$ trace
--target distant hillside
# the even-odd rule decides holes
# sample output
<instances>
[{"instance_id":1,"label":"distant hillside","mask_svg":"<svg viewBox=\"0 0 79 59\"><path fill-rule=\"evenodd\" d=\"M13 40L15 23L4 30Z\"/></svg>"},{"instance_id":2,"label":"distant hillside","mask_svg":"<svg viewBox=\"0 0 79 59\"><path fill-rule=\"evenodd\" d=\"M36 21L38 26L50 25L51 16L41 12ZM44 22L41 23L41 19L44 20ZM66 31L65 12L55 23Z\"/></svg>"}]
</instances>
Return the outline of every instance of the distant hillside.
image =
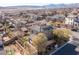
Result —
<instances>
[{"instance_id":1,"label":"distant hillside","mask_svg":"<svg viewBox=\"0 0 79 59\"><path fill-rule=\"evenodd\" d=\"M52 4L41 6L37 6L27 5L15 6L10 6L4 7L0 7L0 10L2 8L7 9L5 8L10 9L31 9L36 8L34 9L41 8L79 8L79 3L76 3L72 4Z\"/></svg>"},{"instance_id":2,"label":"distant hillside","mask_svg":"<svg viewBox=\"0 0 79 59\"><path fill-rule=\"evenodd\" d=\"M28 5L23 5L19 6L9 6L4 8L13 9L32 9L43 8L43 6L34 6L30 5L32 6Z\"/></svg>"},{"instance_id":3,"label":"distant hillside","mask_svg":"<svg viewBox=\"0 0 79 59\"><path fill-rule=\"evenodd\" d=\"M74 3L76 4L50 4L43 7L47 8L78 8L79 7L79 3Z\"/></svg>"}]
</instances>

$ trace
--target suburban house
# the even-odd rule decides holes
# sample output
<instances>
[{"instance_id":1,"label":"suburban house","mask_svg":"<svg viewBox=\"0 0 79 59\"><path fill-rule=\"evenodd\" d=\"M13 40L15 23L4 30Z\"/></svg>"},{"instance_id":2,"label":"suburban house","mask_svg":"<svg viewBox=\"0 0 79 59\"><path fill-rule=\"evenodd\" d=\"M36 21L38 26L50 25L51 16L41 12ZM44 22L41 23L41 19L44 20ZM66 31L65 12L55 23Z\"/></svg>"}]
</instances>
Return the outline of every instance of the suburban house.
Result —
<instances>
[{"instance_id":1,"label":"suburban house","mask_svg":"<svg viewBox=\"0 0 79 59\"><path fill-rule=\"evenodd\" d=\"M25 48L20 44L19 41L16 41L16 43L17 45L16 45L18 49L20 50L20 52L22 55L26 55L27 54L27 55L37 55L38 54L38 52L35 47L28 42L26 43L28 44L28 47ZM29 48L28 47L29 47Z\"/></svg>"},{"instance_id":2,"label":"suburban house","mask_svg":"<svg viewBox=\"0 0 79 59\"><path fill-rule=\"evenodd\" d=\"M53 27L51 26L42 26L34 25L36 26L31 26L30 29L31 33L32 33L30 37L31 40L33 36L38 33L41 32L45 33L49 40L53 37L52 36L51 30L53 30Z\"/></svg>"},{"instance_id":3,"label":"suburban house","mask_svg":"<svg viewBox=\"0 0 79 59\"><path fill-rule=\"evenodd\" d=\"M57 15L51 16L47 16L47 21L64 21L65 17L64 15L58 14Z\"/></svg>"},{"instance_id":4,"label":"suburban house","mask_svg":"<svg viewBox=\"0 0 79 59\"><path fill-rule=\"evenodd\" d=\"M79 17L75 15L70 14L70 15L65 18L65 24L71 27L78 27L79 25Z\"/></svg>"},{"instance_id":5,"label":"suburban house","mask_svg":"<svg viewBox=\"0 0 79 59\"><path fill-rule=\"evenodd\" d=\"M75 18L76 20L76 16L71 14L69 15L65 18L65 24L69 25L73 25L74 23Z\"/></svg>"},{"instance_id":6,"label":"suburban house","mask_svg":"<svg viewBox=\"0 0 79 59\"><path fill-rule=\"evenodd\" d=\"M74 28L78 30L79 28L79 18L77 16L77 18L74 22Z\"/></svg>"}]
</instances>

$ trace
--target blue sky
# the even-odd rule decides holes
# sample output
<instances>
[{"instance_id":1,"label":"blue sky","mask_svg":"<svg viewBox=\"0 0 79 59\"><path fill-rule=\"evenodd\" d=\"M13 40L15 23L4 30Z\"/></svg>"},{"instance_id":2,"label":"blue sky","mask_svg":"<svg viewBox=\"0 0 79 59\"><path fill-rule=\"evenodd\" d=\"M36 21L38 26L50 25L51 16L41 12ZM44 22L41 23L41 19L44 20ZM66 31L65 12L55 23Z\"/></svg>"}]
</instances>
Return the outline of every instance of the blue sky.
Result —
<instances>
[{"instance_id":1,"label":"blue sky","mask_svg":"<svg viewBox=\"0 0 79 59\"><path fill-rule=\"evenodd\" d=\"M79 3L79 0L0 0L0 6L9 6L22 5L41 5L54 4L58 4L62 3L66 4L73 3Z\"/></svg>"}]
</instances>

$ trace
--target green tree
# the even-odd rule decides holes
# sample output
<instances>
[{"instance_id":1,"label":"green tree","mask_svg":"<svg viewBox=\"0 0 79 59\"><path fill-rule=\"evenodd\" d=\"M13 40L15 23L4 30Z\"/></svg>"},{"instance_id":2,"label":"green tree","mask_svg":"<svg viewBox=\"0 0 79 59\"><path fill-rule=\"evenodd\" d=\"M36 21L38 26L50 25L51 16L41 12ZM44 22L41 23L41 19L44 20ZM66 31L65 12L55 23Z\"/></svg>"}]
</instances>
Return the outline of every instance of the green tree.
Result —
<instances>
[{"instance_id":1,"label":"green tree","mask_svg":"<svg viewBox=\"0 0 79 59\"><path fill-rule=\"evenodd\" d=\"M53 24L52 20L51 22L50 20L47 24L52 26Z\"/></svg>"},{"instance_id":2,"label":"green tree","mask_svg":"<svg viewBox=\"0 0 79 59\"><path fill-rule=\"evenodd\" d=\"M33 37L32 42L33 44L36 48L38 52L38 53L42 54L40 53L45 52L46 45L47 41L47 38L44 33L39 33Z\"/></svg>"},{"instance_id":3,"label":"green tree","mask_svg":"<svg viewBox=\"0 0 79 59\"><path fill-rule=\"evenodd\" d=\"M69 36L71 33L72 32L68 29L55 29L54 31L53 29L54 40L59 44L61 44L67 41L68 41L70 36Z\"/></svg>"},{"instance_id":4,"label":"green tree","mask_svg":"<svg viewBox=\"0 0 79 59\"><path fill-rule=\"evenodd\" d=\"M24 48L25 48L29 45L26 43L30 41L29 40L28 36L25 36L21 38L21 41Z\"/></svg>"},{"instance_id":5,"label":"green tree","mask_svg":"<svg viewBox=\"0 0 79 59\"><path fill-rule=\"evenodd\" d=\"M56 22L50 21L49 20L48 25L55 26L63 26L64 24L63 20L62 22Z\"/></svg>"},{"instance_id":6,"label":"green tree","mask_svg":"<svg viewBox=\"0 0 79 59\"><path fill-rule=\"evenodd\" d=\"M12 38L14 37L14 33L12 31L8 31L8 35L11 39Z\"/></svg>"}]
</instances>

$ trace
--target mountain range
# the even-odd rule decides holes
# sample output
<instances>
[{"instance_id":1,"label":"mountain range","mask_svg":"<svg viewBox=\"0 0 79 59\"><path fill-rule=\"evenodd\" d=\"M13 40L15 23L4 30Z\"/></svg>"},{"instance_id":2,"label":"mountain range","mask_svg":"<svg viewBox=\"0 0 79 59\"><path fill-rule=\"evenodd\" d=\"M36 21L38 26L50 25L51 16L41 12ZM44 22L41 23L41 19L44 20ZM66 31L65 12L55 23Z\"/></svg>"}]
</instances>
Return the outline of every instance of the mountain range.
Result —
<instances>
[{"instance_id":1,"label":"mountain range","mask_svg":"<svg viewBox=\"0 0 79 59\"><path fill-rule=\"evenodd\" d=\"M0 8L0 9L5 8L9 8L13 9L20 8L79 8L79 3L76 3L72 4L52 4L40 6L35 6L29 5L25 5L13 6L1 7Z\"/></svg>"},{"instance_id":2,"label":"mountain range","mask_svg":"<svg viewBox=\"0 0 79 59\"><path fill-rule=\"evenodd\" d=\"M79 7L79 3L75 3L73 4L51 4L44 6L47 8L78 8Z\"/></svg>"}]
</instances>

